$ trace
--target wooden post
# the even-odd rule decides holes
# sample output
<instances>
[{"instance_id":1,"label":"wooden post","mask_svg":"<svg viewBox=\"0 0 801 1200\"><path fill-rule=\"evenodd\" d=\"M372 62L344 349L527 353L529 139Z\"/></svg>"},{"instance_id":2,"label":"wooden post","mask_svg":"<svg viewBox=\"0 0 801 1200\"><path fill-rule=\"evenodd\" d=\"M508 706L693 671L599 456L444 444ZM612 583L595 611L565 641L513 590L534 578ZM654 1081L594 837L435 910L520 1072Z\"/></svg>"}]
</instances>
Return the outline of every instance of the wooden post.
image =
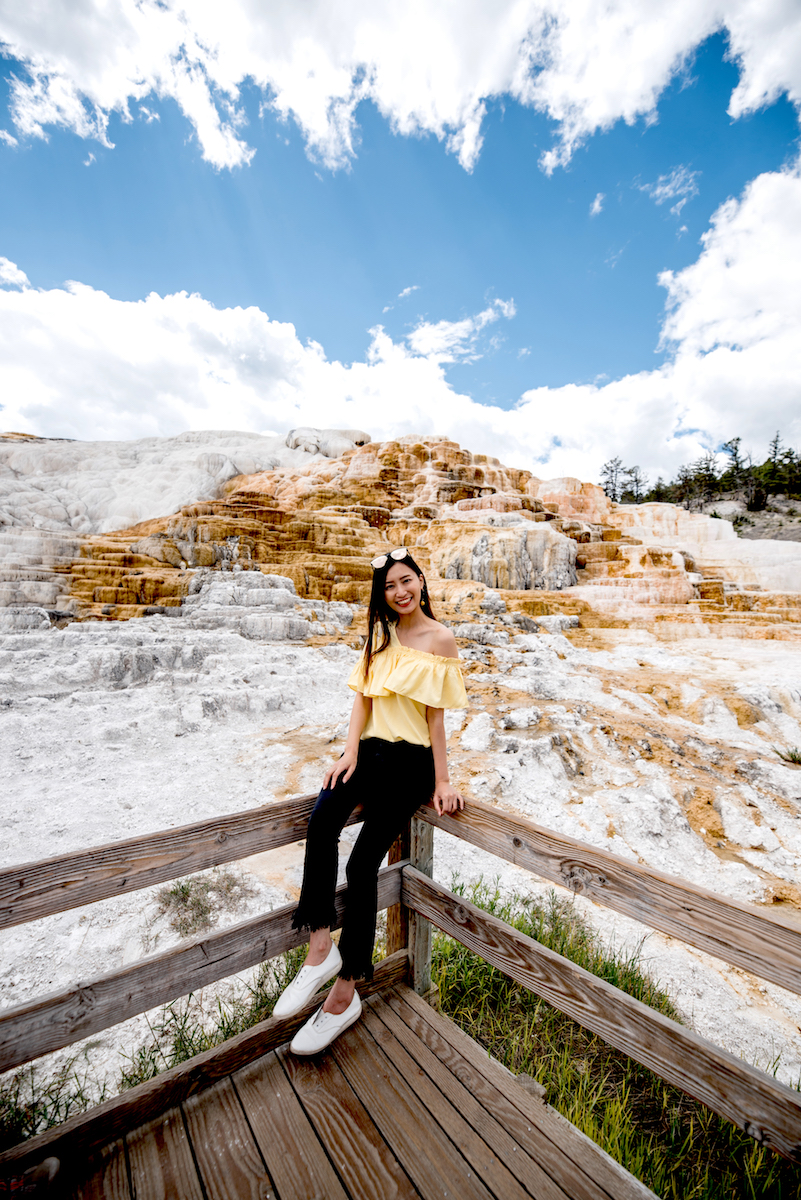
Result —
<instances>
[{"instance_id":1,"label":"wooden post","mask_svg":"<svg viewBox=\"0 0 801 1200\"><path fill-rule=\"evenodd\" d=\"M431 989L432 927L431 922L412 909L406 909L408 924L408 943L410 963L411 986L416 993L426 998L430 998ZM431 877L433 872L433 826L417 818L412 818L410 830L410 849L409 856L411 865L423 874Z\"/></svg>"},{"instance_id":2,"label":"wooden post","mask_svg":"<svg viewBox=\"0 0 801 1200\"><path fill-rule=\"evenodd\" d=\"M408 909L400 902L387 908L386 913L386 936L387 946L386 953L388 957L398 951L407 949L409 942L408 927ZM410 858L410 831L408 826L391 846L388 855L388 866Z\"/></svg>"}]
</instances>

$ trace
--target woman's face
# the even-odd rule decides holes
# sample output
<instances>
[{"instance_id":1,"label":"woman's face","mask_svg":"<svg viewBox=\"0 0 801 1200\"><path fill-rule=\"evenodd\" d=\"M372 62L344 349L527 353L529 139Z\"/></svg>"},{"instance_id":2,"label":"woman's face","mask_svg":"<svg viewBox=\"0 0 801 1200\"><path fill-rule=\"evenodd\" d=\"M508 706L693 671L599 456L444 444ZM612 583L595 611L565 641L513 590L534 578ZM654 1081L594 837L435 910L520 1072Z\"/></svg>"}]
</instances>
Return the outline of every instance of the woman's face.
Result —
<instances>
[{"instance_id":1,"label":"woman's face","mask_svg":"<svg viewBox=\"0 0 801 1200\"><path fill-rule=\"evenodd\" d=\"M385 588L385 598L389 608L401 616L410 614L419 606L423 587L423 579L407 564L401 562L392 566L386 575Z\"/></svg>"}]
</instances>

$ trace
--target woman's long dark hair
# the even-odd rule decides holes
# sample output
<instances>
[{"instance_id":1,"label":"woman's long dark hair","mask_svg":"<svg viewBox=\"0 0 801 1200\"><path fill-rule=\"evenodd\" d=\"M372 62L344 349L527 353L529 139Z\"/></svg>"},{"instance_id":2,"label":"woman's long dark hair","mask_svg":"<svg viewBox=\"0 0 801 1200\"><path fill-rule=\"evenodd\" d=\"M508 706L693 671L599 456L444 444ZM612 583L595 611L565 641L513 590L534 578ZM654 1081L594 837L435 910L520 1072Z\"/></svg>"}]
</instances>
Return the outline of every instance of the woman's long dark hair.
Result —
<instances>
[{"instance_id":1,"label":"woman's long dark hair","mask_svg":"<svg viewBox=\"0 0 801 1200\"><path fill-rule=\"evenodd\" d=\"M435 620L423 572L408 551L403 559L394 559L388 556L384 566L374 569L368 613L368 626L367 639L364 652L364 675L367 680L372 658L377 654L385 650L390 644L390 626L397 624L400 617L389 608L386 600L385 591L387 574L391 568L400 565L407 566L414 571L423 582L420 606L425 615ZM381 644L376 646L379 625L381 629Z\"/></svg>"}]
</instances>

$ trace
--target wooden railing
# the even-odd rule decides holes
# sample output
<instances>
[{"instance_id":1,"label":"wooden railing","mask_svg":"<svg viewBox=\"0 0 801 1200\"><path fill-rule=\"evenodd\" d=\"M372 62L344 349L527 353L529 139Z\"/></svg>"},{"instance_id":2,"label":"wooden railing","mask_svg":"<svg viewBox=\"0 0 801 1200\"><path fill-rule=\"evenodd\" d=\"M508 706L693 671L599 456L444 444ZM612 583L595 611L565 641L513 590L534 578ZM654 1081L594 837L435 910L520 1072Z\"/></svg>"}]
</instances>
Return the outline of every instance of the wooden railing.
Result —
<instances>
[{"instance_id":1,"label":"wooden railing","mask_svg":"<svg viewBox=\"0 0 801 1200\"><path fill-rule=\"evenodd\" d=\"M407 978L422 995L430 988L432 923L590 1030L792 1160L801 1162L801 1095L503 923L431 880L435 827L750 972L801 994L801 925L769 912L729 900L681 880L590 847L496 808L474 802L463 813L439 817L431 807L421 808L379 877L379 907L388 909L388 954L365 993ZM314 795L0 872L0 929L286 845L304 837ZM304 941L291 927L292 904L99 978L0 1014L0 1070L11 1069L274 956ZM230 1073L245 1062L286 1041L315 1008L314 1000L295 1018L265 1021L228 1042L0 1156L28 1161L48 1150L88 1151ZM343 889L338 889L337 922L341 919Z\"/></svg>"},{"instance_id":2,"label":"wooden railing","mask_svg":"<svg viewBox=\"0 0 801 1200\"><path fill-rule=\"evenodd\" d=\"M115 896L295 842L304 837L314 795L269 806L10 869L0 872L0 929ZM307 940L290 926L295 905L286 906L146 959L119 970L0 1014L0 1071L5 1071L101 1031L152 1008L265 961ZM379 905L383 908L400 902L401 865L382 871L379 880ZM337 927L342 918L344 885L336 891ZM354 811L348 824L360 821L360 810Z\"/></svg>"}]
</instances>

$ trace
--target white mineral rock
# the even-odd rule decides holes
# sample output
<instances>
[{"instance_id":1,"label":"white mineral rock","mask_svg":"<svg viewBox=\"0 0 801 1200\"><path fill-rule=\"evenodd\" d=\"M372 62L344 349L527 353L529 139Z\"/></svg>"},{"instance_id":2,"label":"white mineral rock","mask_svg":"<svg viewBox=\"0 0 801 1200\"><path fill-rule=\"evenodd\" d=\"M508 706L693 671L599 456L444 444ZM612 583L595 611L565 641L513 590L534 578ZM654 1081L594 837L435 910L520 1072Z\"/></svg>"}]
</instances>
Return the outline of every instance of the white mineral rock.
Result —
<instances>
[{"instance_id":1,"label":"white mineral rock","mask_svg":"<svg viewBox=\"0 0 801 1200\"><path fill-rule=\"evenodd\" d=\"M218 498L222 485L232 477L285 466L299 468L314 455L324 455L333 448L330 435L337 433L340 440L339 454L357 443L344 431L311 431L310 449L289 446L285 437L232 431L192 431L168 438L146 438L130 442L0 441L0 524L87 534L127 528L142 521L175 512L188 503Z\"/></svg>"},{"instance_id":2,"label":"white mineral rock","mask_svg":"<svg viewBox=\"0 0 801 1200\"><path fill-rule=\"evenodd\" d=\"M491 588L557 590L576 585L576 542L543 523L535 524L516 514L489 514L485 515L488 528L481 529L482 522L465 521L463 527L445 522L435 522L421 540L430 548L432 561L444 579L468 579L483 583ZM473 518L475 514L467 512L466 517Z\"/></svg>"},{"instance_id":3,"label":"white mineral rock","mask_svg":"<svg viewBox=\"0 0 801 1200\"><path fill-rule=\"evenodd\" d=\"M313 633L338 633L348 628L352 622L354 610L348 603L316 601L298 598L294 584L289 578L252 571L215 572L209 569L200 569L193 574L189 592L179 611L183 614L183 624L193 628L225 628L237 631L247 638L272 641L302 641Z\"/></svg>"},{"instance_id":4,"label":"white mineral rock","mask_svg":"<svg viewBox=\"0 0 801 1200\"><path fill-rule=\"evenodd\" d=\"M353 447L369 444L371 440L370 435L358 430L320 429L308 427L290 430L285 440L285 445L291 449L300 449L310 454L321 454L329 458L338 457Z\"/></svg>"}]
</instances>

